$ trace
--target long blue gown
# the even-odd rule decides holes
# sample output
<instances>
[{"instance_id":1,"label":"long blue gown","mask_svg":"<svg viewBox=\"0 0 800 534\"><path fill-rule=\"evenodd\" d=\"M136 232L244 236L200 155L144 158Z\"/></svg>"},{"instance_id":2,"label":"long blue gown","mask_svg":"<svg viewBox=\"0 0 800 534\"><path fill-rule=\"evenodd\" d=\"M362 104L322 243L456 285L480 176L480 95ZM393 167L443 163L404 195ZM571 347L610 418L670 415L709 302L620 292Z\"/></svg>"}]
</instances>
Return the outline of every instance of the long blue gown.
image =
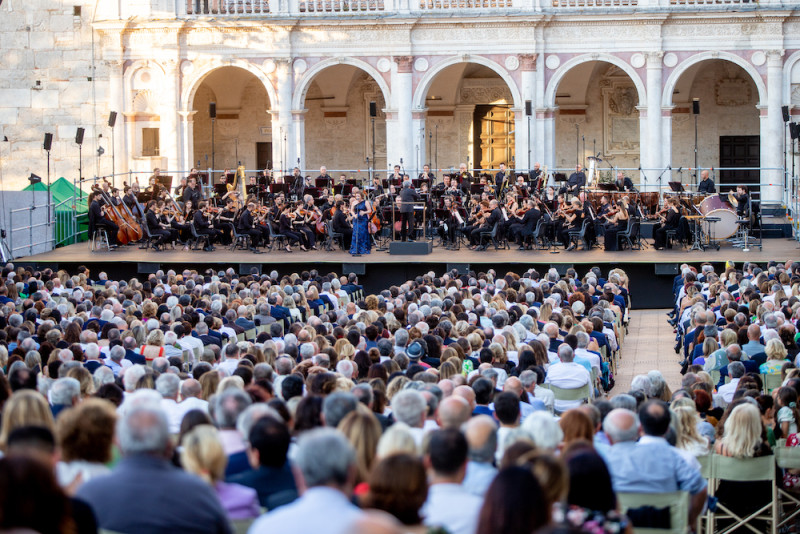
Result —
<instances>
[{"instance_id":1,"label":"long blue gown","mask_svg":"<svg viewBox=\"0 0 800 534\"><path fill-rule=\"evenodd\" d=\"M371 248L371 238L369 232L369 227L368 222L370 218L366 215L359 215L355 217L353 225L353 233L350 251L351 254L370 254ZM367 210L366 201L361 201L355 208L356 213Z\"/></svg>"}]
</instances>

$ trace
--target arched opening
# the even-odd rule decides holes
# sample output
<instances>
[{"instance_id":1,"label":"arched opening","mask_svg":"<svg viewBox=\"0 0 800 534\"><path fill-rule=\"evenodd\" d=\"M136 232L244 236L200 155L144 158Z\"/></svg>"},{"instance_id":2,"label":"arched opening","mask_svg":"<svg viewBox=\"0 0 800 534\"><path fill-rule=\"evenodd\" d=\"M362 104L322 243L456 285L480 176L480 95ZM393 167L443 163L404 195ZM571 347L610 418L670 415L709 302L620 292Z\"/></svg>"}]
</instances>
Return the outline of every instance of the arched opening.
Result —
<instances>
[{"instance_id":1,"label":"arched opening","mask_svg":"<svg viewBox=\"0 0 800 534\"><path fill-rule=\"evenodd\" d=\"M195 91L192 102L192 109L196 110L193 126L193 154L191 165L200 168L210 168L212 163L212 154L217 169L235 169L239 163L252 170L273 167L273 154L272 121L268 111L271 107L269 96L263 82L252 73L242 68L229 66L214 70L205 77ZM210 102L216 102L216 118L214 124L214 140L212 148L212 122L209 112Z\"/></svg>"},{"instance_id":2,"label":"arched opening","mask_svg":"<svg viewBox=\"0 0 800 534\"><path fill-rule=\"evenodd\" d=\"M424 106L427 110L426 125L427 139L420 139L429 162L434 168L457 169L460 163L467 163L471 169L497 169L500 163L505 163L512 168L515 158L514 115L514 96L507 82L492 68L478 63L462 62L445 67L434 76L424 94Z\"/></svg>"},{"instance_id":3,"label":"arched opening","mask_svg":"<svg viewBox=\"0 0 800 534\"><path fill-rule=\"evenodd\" d=\"M554 102L558 109L555 118L555 164L559 172L569 175L569 170L579 164L588 169L590 162L589 157L599 155L601 162L596 162L597 180L610 182L614 177L614 169L636 169L640 164L640 118L637 106L641 105L643 97L630 75L617 65L604 61L585 61L569 68L555 87ZM636 182L636 173L629 170L625 173Z\"/></svg>"},{"instance_id":4,"label":"arched opening","mask_svg":"<svg viewBox=\"0 0 800 534\"><path fill-rule=\"evenodd\" d=\"M386 118L383 110L386 106L383 90L375 79L363 69L349 64L339 64L326 67L314 74L307 86L301 105L306 109L304 125L305 135L305 160L307 169L316 169L325 164L330 172L344 172L348 174L352 171L368 169L370 165L376 169L386 169Z\"/></svg>"},{"instance_id":5,"label":"arched opening","mask_svg":"<svg viewBox=\"0 0 800 534\"><path fill-rule=\"evenodd\" d=\"M760 113L757 107L760 98L758 87L751 77L741 66L724 59L706 59L692 64L680 73L672 88L672 114L671 159L673 168L693 169L714 167L720 170L713 177L718 185L741 183L757 185L760 181ZM683 183L696 184L700 174L693 171L682 176ZM733 166L741 170L724 170Z\"/></svg>"}]
</instances>

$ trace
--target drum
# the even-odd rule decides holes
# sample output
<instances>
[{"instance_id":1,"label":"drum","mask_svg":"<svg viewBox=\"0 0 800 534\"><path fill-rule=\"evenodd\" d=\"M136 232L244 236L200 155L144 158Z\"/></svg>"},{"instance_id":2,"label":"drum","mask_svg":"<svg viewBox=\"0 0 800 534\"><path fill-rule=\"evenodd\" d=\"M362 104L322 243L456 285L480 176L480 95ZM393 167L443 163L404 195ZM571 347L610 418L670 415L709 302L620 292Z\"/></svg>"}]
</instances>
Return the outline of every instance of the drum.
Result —
<instances>
[{"instance_id":1,"label":"drum","mask_svg":"<svg viewBox=\"0 0 800 534\"><path fill-rule=\"evenodd\" d=\"M706 217L718 217L720 221L712 224L713 240L723 240L732 236L736 233L738 216L729 203L719 195L711 195L703 199L699 206L699 211Z\"/></svg>"}]
</instances>

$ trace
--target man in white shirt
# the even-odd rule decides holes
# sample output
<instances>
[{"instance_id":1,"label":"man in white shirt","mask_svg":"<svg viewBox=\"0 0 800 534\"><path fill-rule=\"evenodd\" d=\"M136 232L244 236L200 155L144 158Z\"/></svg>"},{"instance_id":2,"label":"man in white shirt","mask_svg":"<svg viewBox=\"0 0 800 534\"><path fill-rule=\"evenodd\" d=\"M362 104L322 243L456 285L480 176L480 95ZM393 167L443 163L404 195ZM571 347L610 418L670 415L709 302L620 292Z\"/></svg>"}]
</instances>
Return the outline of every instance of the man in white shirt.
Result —
<instances>
[{"instance_id":1,"label":"man in white shirt","mask_svg":"<svg viewBox=\"0 0 800 534\"><path fill-rule=\"evenodd\" d=\"M462 485L467 468L468 446L467 441L460 431L453 429L447 429L432 432L425 461L429 474L430 485L427 499L421 510L424 524L428 527L442 527L452 534L473 534L477 528L478 518L483 502L482 498L468 492Z\"/></svg>"},{"instance_id":2,"label":"man in white shirt","mask_svg":"<svg viewBox=\"0 0 800 534\"><path fill-rule=\"evenodd\" d=\"M729 362L728 369L728 373L731 378L730 382L719 387L718 390L718 396L724 401L726 405L732 402L734 393L741 378L745 373L745 368L743 363L737 361Z\"/></svg>"},{"instance_id":3,"label":"man in white shirt","mask_svg":"<svg viewBox=\"0 0 800 534\"><path fill-rule=\"evenodd\" d=\"M180 392L182 400L178 405L178 409L181 415L181 420L186 413L192 410L200 410L208 414L208 401L201 398L202 390L201 384L193 378L189 378L182 383L180 387Z\"/></svg>"},{"instance_id":4,"label":"man in white shirt","mask_svg":"<svg viewBox=\"0 0 800 534\"><path fill-rule=\"evenodd\" d=\"M587 350L591 337L584 332L576 332L577 341L577 347L574 352L575 356L584 358L590 362L592 368L597 371L597 376L602 376L601 359L597 353Z\"/></svg>"},{"instance_id":5,"label":"man in white shirt","mask_svg":"<svg viewBox=\"0 0 800 534\"><path fill-rule=\"evenodd\" d=\"M183 416L183 411L179 406L177 402L180 386L180 379L177 375L170 373L163 373L156 381L156 390L162 396L161 407L167 417L168 426L170 434L178 434L180 431L180 426Z\"/></svg>"},{"instance_id":6,"label":"man in white shirt","mask_svg":"<svg viewBox=\"0 0 800 534\"><path fill-rule=\"evenodd\" d=\"M219 364L219 369L225 371L228 376L232 376L233 373L238 366L239 362L240 352L238 347L234 341L226 345L225 350L225 360Z\"/></svg>"},{"instance_id":7,"label":"man in white shirt","mask_svg":"<svg viewBox=\"0 0 800 534\"><path fill-rule=\"evenodd\" d=\"M528 396L529 401L536 399L541 400L547 409L552 414L554 411L554 407L555 399L554 394L551 390L541 387L537 387L538 377L537 373L531 370L527 370L522 372L519 378L522 383L525 392Z\"/></svg>"},{"instance_id":8,"label":"man in white shirt","mask_svg":"<svg viewBox=\"0 0 800 534\"><path fill-rule=\"evenodd\" d=\"M258 519L249 530L249 534L267 534L289 532L300 534L313 533L343 534L352 532L355 523L364 517L364 513L349 500L354 486L355 464L355 452L344 436L333 429L321 428L307 432L300 438L293 463L298 479L298 486L307 488L301 497L290 504L277 508Z\"/></svg>"},{"instance_id":9,"label":"man in white shirt","mask_svg":"<svg viewBox=\"0 0 800 534\"><path fill-rule=\"evenodd\" d=\"M428 407L425 397L419 391L413 390L405 390L396 394L392 399L392 407L393 415L396 421L408 425L410 431L414 437L417 446L421 448L423 440L426 432L424 428Z\"/></svg>"},{"instance_id":10,"label":"man in white shirt","mask_svg":"<svg viewBox=\"0 0 800 534\"><path fill-rule=\"evenodd\" d=\"M464 428L465 435L469 448L466 474L461 486L468 492L482 498L497 474L497 470L493 464L495 454L497 447L497 425L491 417L486 415L480 415L470 418Z\"/></svg>"},{"instance_id":11,"label":"man in white shirt","mask_svg":"<svg viewBox=\"0 0 800 534\"><path fill-rule=\"evenodd\" d=\"M591 377L588 371L581 365L573 362L574 354L572 348L564 342L559 346L558 353L561 362L550 366L545 379L545 383L564 389L578 389L590 383ZM578 407L582 404L582 400L564 401L556 399L554 405L556 413L562 413L570 409Z\"/></svg>"}]
</instances>

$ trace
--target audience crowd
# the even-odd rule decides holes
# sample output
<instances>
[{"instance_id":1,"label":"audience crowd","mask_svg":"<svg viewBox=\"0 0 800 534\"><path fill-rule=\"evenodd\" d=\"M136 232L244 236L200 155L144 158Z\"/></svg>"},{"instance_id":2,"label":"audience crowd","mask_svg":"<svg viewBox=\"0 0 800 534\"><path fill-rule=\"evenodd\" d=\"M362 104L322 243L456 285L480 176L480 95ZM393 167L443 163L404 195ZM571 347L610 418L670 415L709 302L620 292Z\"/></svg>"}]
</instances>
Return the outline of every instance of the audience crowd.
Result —
<instances>
[{"instance_id":1,"label":"audience crowd","mask_svg":"<svg viewBox=\"0 0 800 534\"><path fill-rule=\"evenodd\" d=\"M357 277L307 271L290 275L206 271L156 272L145 280L114 280L81 266L74 274L5 265L0 277L0 530L29 529L39 532L197 533L247 531L254 533L447 532L454 534L546 532L632 532L632 525L663 521L650 509L622 511L617 494L683 491L690 493L690 525L707 504L707 489L698 458L714 453L737 457L767 456L779 438L796 445L800 375L795 369L800 264L729 267L720 275L709 265L683 266L674 284L675 308L671 314L684 371L681 387L673 393L658 370L634 378L627 393L612 392L616 360L623 348L630 305L628 276L620 269L558 272L427 274L375 294L366 294ZM753 482L747 487L721 485L715 497L746 513L772 494ZM772 395L766 390L761 375L781 375ZM787 471L783 484L800 487L800 477Z\"/></svg>"}]
</instances>

